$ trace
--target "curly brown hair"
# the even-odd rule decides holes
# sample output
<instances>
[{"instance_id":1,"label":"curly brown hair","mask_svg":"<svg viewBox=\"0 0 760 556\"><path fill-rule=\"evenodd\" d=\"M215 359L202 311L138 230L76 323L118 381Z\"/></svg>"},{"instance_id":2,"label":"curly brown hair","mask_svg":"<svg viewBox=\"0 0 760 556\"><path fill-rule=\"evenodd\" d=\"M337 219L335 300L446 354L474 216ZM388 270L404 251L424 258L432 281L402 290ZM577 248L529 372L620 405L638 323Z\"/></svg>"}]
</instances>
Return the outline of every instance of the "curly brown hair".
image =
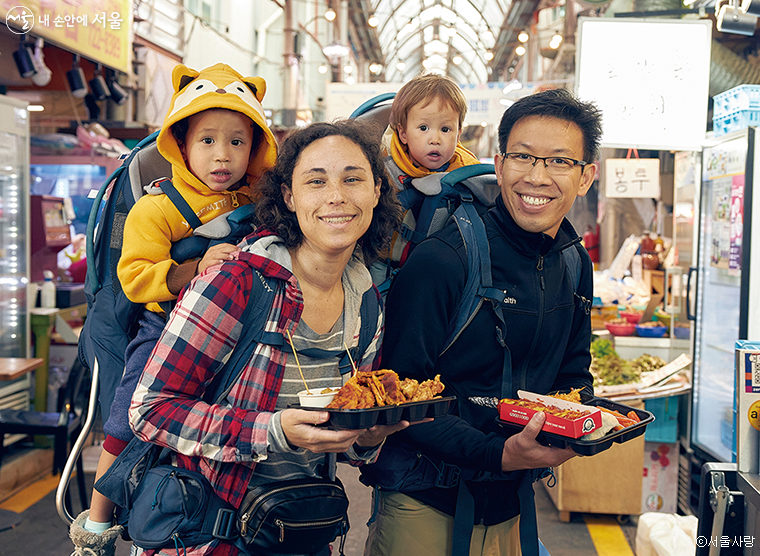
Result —
<instances>
[{"instance_id":1,"label":"curly brown hair","mask_svg":"<svg viewBox=\"0 0 760 556\"><path fill-rule=\"evenodd\" d=\"M374 209L371 224L359 242L366 265L373 263L388 246L393 233L401 224L402 208L396 197L396 190L391 185L376 138L378 134L371 124L358 120L338 120L340 121L315 123L291 133L280 146L276 164L264 177L256 187L259 197L256 206L257 223L272 231L284 241L287 248L299 247L304 238L295 213L291 212L286 205L282 194L281 185L291 189L293 172L303 150L317 140L331 136L343 136L359 146L369 162L375 181L380 180L380 197L377 205Z\"/></svg>"}]
</instances>

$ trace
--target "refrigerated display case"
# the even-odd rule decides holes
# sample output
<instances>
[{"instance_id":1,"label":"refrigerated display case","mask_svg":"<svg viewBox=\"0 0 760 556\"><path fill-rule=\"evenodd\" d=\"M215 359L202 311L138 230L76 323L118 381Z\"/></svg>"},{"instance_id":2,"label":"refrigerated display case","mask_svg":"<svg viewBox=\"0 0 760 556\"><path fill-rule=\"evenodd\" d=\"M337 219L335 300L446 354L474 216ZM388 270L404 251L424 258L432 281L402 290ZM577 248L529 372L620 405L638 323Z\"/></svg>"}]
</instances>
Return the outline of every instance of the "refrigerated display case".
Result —
<instances>
[{"instance_id":1,"label":"refrigerated display case","mask_svg":"<svg viewBox=\"0 0 760 556\"><path fill-rule=\"evenodd\" d=\"M27 291L29 272L29 122L26 102L0 95L0 357L29 357L30 348ZM29 374L10 382L0 382L0 408L29 409Z\"/></svg>"},{"instance_id":2,"label":"refrigerated display case","mask_svg":"<svg viewBox=\"0 0 760 556\"><path fill-rule=\"evenodd\" d=\"M703 149L697 256L692 272L696 272L696 296L692 318L695 322L693 368L694 376L690 439L691 447L708 461L733 462L735 457L734 438L734 346L737 339L760 339L760 318L751 319L750 308L754 307L756 313L760 299L760 219L759 196L751 194L760 181L759 171L754 166L760 152L755 128L749 128L710 140Z\"/></svg>"}]
</instances>

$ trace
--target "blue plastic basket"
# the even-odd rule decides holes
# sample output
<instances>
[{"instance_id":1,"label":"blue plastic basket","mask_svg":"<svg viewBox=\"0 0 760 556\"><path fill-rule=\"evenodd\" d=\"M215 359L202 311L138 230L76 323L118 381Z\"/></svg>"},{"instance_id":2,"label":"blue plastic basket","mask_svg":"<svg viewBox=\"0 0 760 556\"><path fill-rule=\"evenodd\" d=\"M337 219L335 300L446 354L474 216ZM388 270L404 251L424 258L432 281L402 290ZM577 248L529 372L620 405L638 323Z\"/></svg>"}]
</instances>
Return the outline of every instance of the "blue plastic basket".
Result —
<instances>
[{"instance_id":1,"label":"blue plastic basket","mask_svg":"<svg viewBox=\"0 0 760 556\"><path fill-rule=\"evenodd\" d=\"M715 137L752 126L760 125L760 110L748 110L735 112L722 116L713 118L713 132Z\"/></svg>"},{"instance_id":2,"label":"blue plastic basket","mask_svg":"<svg viewBox=\"0 0 760 556\"><path fill-rule=\"evenodd\" d=\"M751 85L745 84L733 88L717 95L713 96L713 117L716 118L725 116L739 111L748 110L760 110L760 85Z\"/></svg>"},{"instance_id":3,"label":"blue plastic basket","mask_svg":"<svg viewBox=\"0 0 760 556\"><path fill-rule=\"evenodd\" d=\"M647 337L656 338L663 337L667 330L667 327L663 326L653 327L647 327L639 325L636 325L636 332L638 336L643 337Z\"/></svg>"}]
</instances>

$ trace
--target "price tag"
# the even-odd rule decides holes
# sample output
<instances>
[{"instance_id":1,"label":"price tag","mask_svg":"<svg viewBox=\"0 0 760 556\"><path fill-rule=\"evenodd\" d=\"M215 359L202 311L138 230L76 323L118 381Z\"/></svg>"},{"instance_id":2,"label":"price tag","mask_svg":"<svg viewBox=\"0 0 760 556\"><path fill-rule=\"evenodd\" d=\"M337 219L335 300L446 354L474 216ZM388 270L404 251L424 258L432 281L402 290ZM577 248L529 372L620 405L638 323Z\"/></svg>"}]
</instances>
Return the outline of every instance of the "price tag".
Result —
<instances>
[{"instance_id":1,"label":"price tag","mask_svg":"<svg viewBox=\"0 0 760 556\"><path fill-rule=\"evenodd\" d=\"M608 198L647 198L660 199L659 159L637 159L606 159L605 164L605 193Z\"/></svg>"}]
</instances>

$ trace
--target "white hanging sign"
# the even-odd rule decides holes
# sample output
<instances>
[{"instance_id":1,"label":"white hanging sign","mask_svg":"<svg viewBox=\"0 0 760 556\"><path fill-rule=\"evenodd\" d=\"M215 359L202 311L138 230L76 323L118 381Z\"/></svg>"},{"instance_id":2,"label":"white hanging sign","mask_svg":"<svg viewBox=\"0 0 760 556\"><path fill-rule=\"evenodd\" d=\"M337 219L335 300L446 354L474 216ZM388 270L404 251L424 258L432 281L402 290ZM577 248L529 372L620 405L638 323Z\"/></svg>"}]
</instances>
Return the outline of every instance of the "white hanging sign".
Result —
<instances>
[{"instance_id":1,"label":"white hanging sign","mask_svg":"<svg viewBox=\"0 0 760 556\"><path fill-rule=\"evenodd\" d=\"M632 159L606 159L605 164L605 195L609 198L660 198L660 185L659 174L660 160L656 158L649 158L643 159L636 158Z\"/></svg>"},{"instance_id":2,"label":"white hanging sign","mask_svg":"<svg viewBox=\"0 0 760 556\"><path fill-rule=\"evenodd\" d=\"M602 147L700 151L707 124L713 22L709 20L681 20L646 18L618 18L580 17L578 23L576 73L577 93L581 99L595 102L603 114Z\"/></svg>"}]
</instances>

